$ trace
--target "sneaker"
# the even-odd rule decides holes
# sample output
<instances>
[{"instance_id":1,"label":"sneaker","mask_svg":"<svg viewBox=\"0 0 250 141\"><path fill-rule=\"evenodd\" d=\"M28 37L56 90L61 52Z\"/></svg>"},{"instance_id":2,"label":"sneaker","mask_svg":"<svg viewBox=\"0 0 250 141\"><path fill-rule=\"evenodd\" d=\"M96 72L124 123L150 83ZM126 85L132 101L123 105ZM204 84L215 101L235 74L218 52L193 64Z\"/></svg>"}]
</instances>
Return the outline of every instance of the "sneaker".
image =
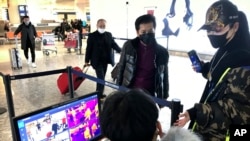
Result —
<instances>
[{"instance_id":1,"label":"sneaker","mask_svg":"<svg viewBox=\"0 0 250 141\"><path fill-rule=\"evenodd\" d=\"M36 68L36 64L34 63L32 63L32 67L35 68Z\"/></svg>"},{"instance_id":2,"label":"sneaker","mask_svg":"<svg viewBox=\"0 0 250 141\"><path fill-rule=\"evenodd\" d=\"M30 65L31 64L31 60L29 59L27 59L27 64Z\"/></svg>"}]
</instances>

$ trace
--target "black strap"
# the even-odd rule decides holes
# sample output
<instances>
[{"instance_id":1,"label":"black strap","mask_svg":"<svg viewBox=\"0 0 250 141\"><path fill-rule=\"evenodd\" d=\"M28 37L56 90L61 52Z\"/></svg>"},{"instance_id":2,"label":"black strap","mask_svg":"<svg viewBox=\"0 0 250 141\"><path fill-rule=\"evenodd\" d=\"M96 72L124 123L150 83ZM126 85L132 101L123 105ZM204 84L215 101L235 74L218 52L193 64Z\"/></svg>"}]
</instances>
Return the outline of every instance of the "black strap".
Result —
<instances>
[{"instance_id":1,"label":"black strap","mask_svg":"<svg viewBox=\"0 0 250 141\"><path fill-rule=\"evenodd\" d=\"M79 72L75 70L72 69L72 73L73 73L81 77L83 77L96 82L109 87L119 90L123 91L127 91L130 89L128 88L123 86L119 86L113 83L97 78L92 76L85 73ZM169 107L171 108L172 104L171 106L171 102L166 100L162 99L152 96L151 96L154 101L160 105Z\"/></svg>"}]
</instances>

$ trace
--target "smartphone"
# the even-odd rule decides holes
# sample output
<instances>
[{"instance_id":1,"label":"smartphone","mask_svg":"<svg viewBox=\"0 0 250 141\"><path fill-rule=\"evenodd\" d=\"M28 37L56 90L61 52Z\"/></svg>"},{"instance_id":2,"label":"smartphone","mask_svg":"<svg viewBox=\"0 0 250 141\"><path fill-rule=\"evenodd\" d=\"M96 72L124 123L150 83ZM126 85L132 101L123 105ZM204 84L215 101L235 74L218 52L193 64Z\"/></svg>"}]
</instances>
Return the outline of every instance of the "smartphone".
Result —
<instances>
[{"instance_id":1,"label":"smartphone","mask_svg":"<svg viewBox=\"0 0 250 141\"><path fill-rule=\"evenodd\" d=\"M197 53L195 50L192 50L188 52L188 55L192 63L192 64L197 72L201 72L202 67L201 62Z\"/></svg>"}]
</instances>

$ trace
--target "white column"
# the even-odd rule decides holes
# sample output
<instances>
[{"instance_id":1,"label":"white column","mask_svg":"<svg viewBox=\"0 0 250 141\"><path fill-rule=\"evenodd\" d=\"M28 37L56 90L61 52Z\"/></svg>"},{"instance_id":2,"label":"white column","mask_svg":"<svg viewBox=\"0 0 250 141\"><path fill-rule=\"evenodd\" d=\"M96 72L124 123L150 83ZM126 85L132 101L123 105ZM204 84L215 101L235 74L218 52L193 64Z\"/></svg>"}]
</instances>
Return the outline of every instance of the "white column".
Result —
<instances>
[{"instance_id":1,"label":"white column","mask_svg":"<svg viewBox=\"0 0 250 141\"><path fill-rule=\"evenodd\" d=\"M21 23L20 22L20 19L18 9L18 5L25 5L26 3L26 1L24 0L9 0L9 4L8 11L9 11L10 23L17 24Z\"/></svg>"},{"instance_id":2,"label":"white column","mask_svg":"<svg viewBox=\"0 0 250 141\"><path fill-rule=\"evenodd\" d=\"M75 0L74 4L75 4L76 15L77 19L86 20L86 12L89 12L89 2L85 2L89 0L84 1L82 0Z\"/></svg>"}]
</instances>

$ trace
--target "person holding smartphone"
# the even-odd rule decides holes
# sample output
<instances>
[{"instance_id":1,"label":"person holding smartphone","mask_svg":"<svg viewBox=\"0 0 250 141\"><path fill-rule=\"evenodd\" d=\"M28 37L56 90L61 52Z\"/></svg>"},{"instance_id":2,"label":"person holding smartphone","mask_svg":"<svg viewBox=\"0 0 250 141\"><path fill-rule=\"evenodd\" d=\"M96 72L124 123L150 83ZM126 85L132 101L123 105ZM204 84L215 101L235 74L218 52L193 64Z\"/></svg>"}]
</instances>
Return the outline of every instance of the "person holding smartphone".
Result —
<instances>
[{"instance_id":1,"label":"person holding smartphone","mask_svg":"<svg viewBox=\"0 0 250 141\"><path fill-rule=\"evenodd\" d=\"M195 50L192 50L188 52L188 55L192 63L193 69L193 70L197 72L201 72L202 71L202 67L204 63L200 61L202 60L199 59L199 57Z\"/></svg>"},{"instance_id":2,"label":"person holding smartphone","mask_svg":"<svg viewBox=\"0 0 250 141\"><path fill-rule=\"evenodd\" d=\"M217 49L217 50L211 61L204 63L200 72L207 80L204 90L199 103L195 103L194 106L178 116L180 117L174 125L182 127L191 120L189 127L202 136L204 141L220 141L225 140L228 136L230 125L239 125L250 124L250 87L249 83L250 77L250 45L249 41L250 37L249 31L248 22L244 13L238 10L237 6L229 1L221 0L212 4L207 11L205 24L200 28L207 31L207 35L212 46Z\"/></svg>"}]
</instances>

